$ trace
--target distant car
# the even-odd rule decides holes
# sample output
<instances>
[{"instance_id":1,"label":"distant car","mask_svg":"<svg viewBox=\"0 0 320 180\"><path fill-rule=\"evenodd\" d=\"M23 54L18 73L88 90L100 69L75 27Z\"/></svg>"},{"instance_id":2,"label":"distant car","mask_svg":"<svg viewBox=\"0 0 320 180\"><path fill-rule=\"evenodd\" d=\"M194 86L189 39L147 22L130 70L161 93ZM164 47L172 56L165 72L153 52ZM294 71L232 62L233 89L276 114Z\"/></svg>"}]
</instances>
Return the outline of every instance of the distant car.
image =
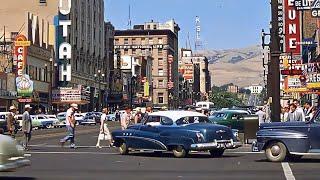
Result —
<instances>
[{"instance_id":1,"label":"distant car","mask_svg":"<svg viewBox=\"0 0 320 180\"><path fill-rule=\"evenodd\" d=\"M210 116L209 117L209 121L211 121L213 123L227 126L233 129L236 129L242 132L244 129L244 117L250 114L246 111L240 110L222 110L224 111L219 111L215 112Z\"/></svg>"},{"instance_id":2,"label":"distant car","mask_svg":"<svg viewBox=\"0 0 320 180\"><path fill-rule=\"evenodd\" d=\"M7 128L7 124L6 117L8 113L9 115L9 112L0 112L0 130L4 131L2 132L7 132L8 131Z\"/></svg>"},{"instance_id":3,"label":"distant car","mask_svg":"<svg viewBox=\"0 0 320 180\"><path fill-rule=\"evenodd\" d=\"M96 125L97 124L96 119L96 118L95 114L86 114L86 115L81 122L81 125Z\"/></svg>"},{"instance_id":4,"label":"distant car","mask_svg":"<svg viewBox=\"0 0 320 180\"><path fill-rule=\"evenodd\" d=\"M208 118L204 115L200 113L187 111L160 111L149 114L147 119L146 119L140 124L130 126L125 130L116 130L111 133L114 141L114 145L119 148L120 154L127 154L132 149L144 149L153 150L157 152L162 151L172 151L175 157L181 158L185 157L191 151L209 151L213 157L221 157L226 149L234 149L241 146L231 129L225 126L208 123Z\"/></svg>"},{"instance_id":5,"label":"distant car","mask_svg":"<svg viewBox=\"0 0 320 180\"><path fill-rule=\"evenodd\" d=\"M108 114L107 117L108 117L108 121L116 121L116 117L115 114Z\"/></svg>"},{"instance_id":6,"label":"distant car","mask_svg":"<svg viewBox=\"0 0 320 180\"><path fill-rule=\"evenodd\" d=\"M57 114L57 119L58 119L60 123L59 126L61 127L66 126L66 112L62 112Z\"/></svg>"},{"instance_id":7,"label":"distant car","mask_svg":"<svg viewBox=\"0 0 320 180\"><path fill-rule=\"evenodd\" d=\"M56 115L45 115L47 119L53 121L53 127L60 127L60 122Z\"/></svg>"},{"instance_id":8,"label":"distant car","mask_svg":"<svg viewBox=\"0 0 320 180\"><path fill-rule=\"evenodd\" d=\"M54 120L50 119L47 118L46 115L32 115L30 116L32 120L32 126L38 128L45 128L49 129L54 127Z\"/></svg>"},{"instance_id":9,"label":"distant car","mask_svg":"<svg viewBox=\"0 0 320 180\"><path fill-rule=\"evenodd\" d=\"M260 129L257 133L257 142L254 142L252 149L254 151L264 151L266 156L269 161L276 162L281 162L285 160L290 160L295 161L301 159L303 155L316 155L320 156L320 117L320 110L315 115L310 121L304 122L285 122L265 123L260 125Z\"/></svg>"},{"instance_id":10,"label":"distant car","mask_svg":"<svg viewBox=\"0 0 320 180\"><path fill-rule=\"evenodd\" d=\"M198 102L196 103L196 107L198 107L205 110L209 110L213 108L214 108L214 103L210 102L209 102L201 101L203 102Z\"/></svg>"},{"instance_id":11,"label":"distant car","mask_svg":"<svg viewBox=\"0 0 320 180\"><path fill-rule=\"evenodd\" d=\"M14 171L15 170L22 167L31 165L30 164L30 160L26 159L24 156L24 152L22 146L18 145L15 140L8 136L4 135L0 135L0 172Z\"/></svg>"},{"instance_id":12,"label":"distant car","mask_svg":"<svg viewBox=\"0 0 320 180\"><path fill-rule=\"evenodd\" d=\"M79 113L75 113L76 126L77 125L83 124L82 123L84 120L84 116L83 115Z\"/></svg>"}]
</instances>

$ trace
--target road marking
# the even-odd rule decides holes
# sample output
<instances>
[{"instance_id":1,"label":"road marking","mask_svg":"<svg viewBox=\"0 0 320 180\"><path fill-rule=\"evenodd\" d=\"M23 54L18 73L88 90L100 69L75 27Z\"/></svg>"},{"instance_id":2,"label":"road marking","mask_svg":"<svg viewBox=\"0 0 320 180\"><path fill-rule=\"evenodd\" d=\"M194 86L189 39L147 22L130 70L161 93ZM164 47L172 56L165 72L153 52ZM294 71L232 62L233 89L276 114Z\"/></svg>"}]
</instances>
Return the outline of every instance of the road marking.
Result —
<instances>
[{"instance_id":1,"label":"road marking","mask_svg":"<svg viewBox=\"0 0 320 180\"><path fill-rule=\"evenodd\" d=\"M116 155L120 153L116 153L100 152L34 152L31 151L27 153L34 154L85 154L100 155Z\"/></svg>"},{"instance_id":2,"label":"road marking","mask_svg":"<svg viewBox=\"0 0 320 180\"><path fill-rule=\"evenodd\" d=\"M286 180L295 180L295 178L289 164L290 163L284 162L282 163L281 163L284 173L284 174L286 178Z\"/></svg>"},{"instance_id":3,"label":"road marking","mask_svg":"<svg viewBox=\"0 0 320 180\"><path fill-rule=\"evenodd\" d=\"M53 148L61 148L61 145L45 145L39 144L41 145L28 145L31 147L38 147ZM96 146L75 146L78 148L96 148ZM100 146L103 148L111 148L108 146ZM68 148L68 147L66 144L64 147Z\"/></svg>"}]
</instances>

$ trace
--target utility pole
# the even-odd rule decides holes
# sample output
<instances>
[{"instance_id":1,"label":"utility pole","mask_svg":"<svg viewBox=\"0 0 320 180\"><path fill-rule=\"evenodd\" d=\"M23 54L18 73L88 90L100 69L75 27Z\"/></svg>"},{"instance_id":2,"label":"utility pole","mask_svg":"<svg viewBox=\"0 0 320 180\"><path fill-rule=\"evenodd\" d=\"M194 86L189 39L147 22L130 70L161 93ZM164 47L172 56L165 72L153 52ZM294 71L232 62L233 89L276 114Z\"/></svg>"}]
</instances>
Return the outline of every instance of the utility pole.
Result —
<instances>
[{"instance_id":1,"label":"utility pole","mask_svg":"<svg viewBox=\"0 0 320 180\"><path fill-rule=\"evenodd\" d=\"M270 34L271 37L270 42L270 72L271 78L268 85L268 94L271 95L271 121L275 122L280 121L280 70L279 66L280 62L279 57L281 52L280 51L280 42L278 26L278 0L271 0L271 9L272 17L271 26L272 26Z\"/></svg>"}]
</instances>

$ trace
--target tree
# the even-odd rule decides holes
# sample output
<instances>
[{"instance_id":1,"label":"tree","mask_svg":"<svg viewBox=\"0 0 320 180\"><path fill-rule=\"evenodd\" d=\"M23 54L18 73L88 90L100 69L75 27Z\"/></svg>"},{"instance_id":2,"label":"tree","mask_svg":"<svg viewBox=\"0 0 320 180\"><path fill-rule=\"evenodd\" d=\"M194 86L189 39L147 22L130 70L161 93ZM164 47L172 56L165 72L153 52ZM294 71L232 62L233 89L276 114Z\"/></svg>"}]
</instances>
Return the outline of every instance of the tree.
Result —
<instances>
[{"instance_id":1,"label":"tree","mask_svg":"<svg viewBox=\"0 0 320 180\"><path fill-rule=\"evenodd\" d=\"M243 104L243 102L238 98L236 94L227 92L219 91L221 92L212 92L209 97L210 101L214 103L217 108L230 108L234 106L242 106Z\"/></svg>"}]
</instances>

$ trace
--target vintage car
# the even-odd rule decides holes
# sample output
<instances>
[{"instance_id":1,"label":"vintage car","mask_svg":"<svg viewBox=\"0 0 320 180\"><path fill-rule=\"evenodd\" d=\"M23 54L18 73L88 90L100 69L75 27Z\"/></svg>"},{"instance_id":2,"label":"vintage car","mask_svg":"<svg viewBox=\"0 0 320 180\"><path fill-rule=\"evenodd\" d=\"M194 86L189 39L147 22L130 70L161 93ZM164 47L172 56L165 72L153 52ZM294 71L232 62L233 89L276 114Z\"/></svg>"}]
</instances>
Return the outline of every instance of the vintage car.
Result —
<instances>
[{"instance_id":1,"label":"vintage car","mask_svg":"<svg viewBox=\"0 0 320 180\"><path fill-rule=\"evenodd\" d=\"M257 142L254 142L252 149L254 151L265 151L265 154L268 160L274 162L280 162L286 160L296 160L300 159L304 155L320 155L320 110L314 118L309 121L305 122L286 122L266 123L260 125L260 129L257 133Z\"/></svg>"},{"instance_id":2,"label":"vintage car","mask_svg":"<svg viewBox=\"0 0 320 180\"><path fill-rule=\"evenodd\" d=\"M30 165L30 161L24 157L24 152L22 146L18 145L15 140L8 136L2 135L0 133L0 172L3 172L12 171L18 168Z\"/></svg>"},{"instance_id":3,"label":"vintage car","mask_svg":"<svg viewBox=\"0 0 320 180\"><path fill-rule=\"evenodd\" d=\"M186 156L191 151L209 151L213 157L221 157L226 149L234 149L241 146L240 142L238 142L231 129L225 126L208 123L208 118L201 113L186 111L160 111L149 114L140 124L130 126L125 130L116 130L111 133L114 141L114 145L119 148L120 154L127 154L131 150L154 150L155 152L172 151L175 157L181 158Z\"/></svg>"},{"instance_id":4,"label":"vintage car","mask_svg":"<svg viewBox=\"0 0 320 180\"><path fill-rule=\"evenodd\" d=\"M215 112L210 116L209 117L209 121L213 123L227 126L233 129L236 129L240 131L241 132L243 132L244 128L244 119L252 118L256 118L258 123L258 117L255 115L249 115L249 112L242 110L224 110Z\"/></svg>"}]
</instances>

